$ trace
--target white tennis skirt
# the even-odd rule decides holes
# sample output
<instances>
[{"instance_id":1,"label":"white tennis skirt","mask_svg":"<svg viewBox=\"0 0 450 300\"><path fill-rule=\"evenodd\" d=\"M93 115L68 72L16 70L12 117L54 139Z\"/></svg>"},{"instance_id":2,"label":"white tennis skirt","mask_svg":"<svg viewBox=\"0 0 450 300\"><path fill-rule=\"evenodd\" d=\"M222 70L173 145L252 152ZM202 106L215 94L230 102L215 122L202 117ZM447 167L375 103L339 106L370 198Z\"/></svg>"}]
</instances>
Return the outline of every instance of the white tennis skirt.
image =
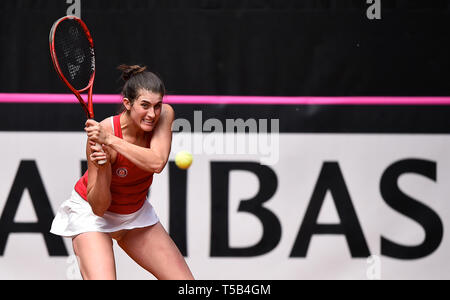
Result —
<instances>
[{"instance_id":1,"label":"white tennis skirt","mask_svg":"<svg viewBox=\"0 0 450 300\"><path fill-rule=\"evenodd\" d=\"M142 207L138 211L131 214L121 214L113 213L108 211L101 217L94 214L89 203L82 198L74 189L71 198L62 203L52 223L50 232L56 235L72 238L82 233L89 232L101 232L110 233L122 230L127 230L146 227L153 225L160 221L153 207L147 199Z\"/></svg>"}]
</instances>

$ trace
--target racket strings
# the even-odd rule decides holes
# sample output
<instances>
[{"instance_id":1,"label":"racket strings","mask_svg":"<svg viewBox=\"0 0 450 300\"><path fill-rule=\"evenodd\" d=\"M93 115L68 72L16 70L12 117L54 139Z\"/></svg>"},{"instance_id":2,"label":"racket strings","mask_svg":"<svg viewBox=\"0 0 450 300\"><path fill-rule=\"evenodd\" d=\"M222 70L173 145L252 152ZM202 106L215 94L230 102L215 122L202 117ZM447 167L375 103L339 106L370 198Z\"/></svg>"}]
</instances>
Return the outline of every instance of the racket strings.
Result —
<instances>
[{"instance_id":1,"label":"racket strings","mask_svg":"<svg viewBox=\"0 0 450 300\"><path fill-rule=\"evenodd\" d=\"M55 32L54 44L55 46L55 53L61 70L64 76L75 89L81 90L87 87L93 74L95 67L95 60L94 51L82 27L77 21L68 19L60 23Z\"/></svg>"}]
</instances>

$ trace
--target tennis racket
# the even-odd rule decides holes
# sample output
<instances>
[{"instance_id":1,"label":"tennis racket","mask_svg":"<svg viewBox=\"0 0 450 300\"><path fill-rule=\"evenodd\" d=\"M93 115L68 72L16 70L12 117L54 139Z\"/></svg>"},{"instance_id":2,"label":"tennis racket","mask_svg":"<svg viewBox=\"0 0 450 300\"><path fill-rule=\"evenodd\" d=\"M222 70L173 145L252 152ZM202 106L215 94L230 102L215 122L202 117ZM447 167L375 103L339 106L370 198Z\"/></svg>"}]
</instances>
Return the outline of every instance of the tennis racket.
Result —
<instances>
[{"instance_id":1,"label":"tennis racket","mask_svg":"<svg viewBox=\"0 0 450 300\"><path fill-rule=\"evenodd\" d=\"M65 16L56 21L51 28L49 39L51 57L55 69L60 78L76 97L84 110L88 119L94 119L93 104L92 100L93 86L95 75L95 53L93 39L86 25L80 18L73 16ZM87 104L82 97L81 93L87 93ZM101 165L106 163L106 159L97 163Z\"/></svg>"}]
</instances>

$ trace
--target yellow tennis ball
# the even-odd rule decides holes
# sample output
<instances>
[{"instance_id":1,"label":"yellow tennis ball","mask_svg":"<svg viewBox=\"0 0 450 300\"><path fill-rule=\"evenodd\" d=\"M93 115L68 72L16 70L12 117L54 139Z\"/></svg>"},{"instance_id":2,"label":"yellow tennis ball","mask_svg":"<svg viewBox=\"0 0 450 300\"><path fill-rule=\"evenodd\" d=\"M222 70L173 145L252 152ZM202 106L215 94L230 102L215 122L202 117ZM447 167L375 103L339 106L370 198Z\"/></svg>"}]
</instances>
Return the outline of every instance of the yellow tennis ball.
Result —
<instances>
[{"instance_id":1,"label":"yellow tennis ball","mask_svg":"<svg viewBox=\"0 0 450 300\"><path fill-rule=\"evenodd\" d=\"M181 169L185 170L189 168L192 163L193 159L193 158L192 154L186 151L182 151L178 152L175 158L175 164Z\"/></svg>"}]
</instances>

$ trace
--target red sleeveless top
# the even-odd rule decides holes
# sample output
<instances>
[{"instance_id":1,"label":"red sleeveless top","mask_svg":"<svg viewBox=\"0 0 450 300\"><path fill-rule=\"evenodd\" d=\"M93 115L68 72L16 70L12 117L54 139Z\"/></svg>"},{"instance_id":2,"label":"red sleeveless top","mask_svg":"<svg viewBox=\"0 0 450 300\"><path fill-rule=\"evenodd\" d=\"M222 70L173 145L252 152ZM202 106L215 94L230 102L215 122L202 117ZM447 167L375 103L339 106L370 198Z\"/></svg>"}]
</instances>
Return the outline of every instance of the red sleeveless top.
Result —
<instances>
[{"instance_id":1,"label":"red sleeveless top","mask_svg":"<svg viewBox=\"0 0 450 300\"><path fill-rule=\"evenodd\" d=\"M146 172L140 169L119 153L117 153L117 158L114 164L111 166L112 170L112 176L110 188L112 201L108 211L120 214L130 214L139 210L143 205L147 198L148 192L153 180L153 173ZM87 193L88 171L86 172L79 181L75 184L75 190L81 197L87 201ZM115 136L123 139L119 115L113 117L114 131Z\"/></svg>"}]
</instances>

